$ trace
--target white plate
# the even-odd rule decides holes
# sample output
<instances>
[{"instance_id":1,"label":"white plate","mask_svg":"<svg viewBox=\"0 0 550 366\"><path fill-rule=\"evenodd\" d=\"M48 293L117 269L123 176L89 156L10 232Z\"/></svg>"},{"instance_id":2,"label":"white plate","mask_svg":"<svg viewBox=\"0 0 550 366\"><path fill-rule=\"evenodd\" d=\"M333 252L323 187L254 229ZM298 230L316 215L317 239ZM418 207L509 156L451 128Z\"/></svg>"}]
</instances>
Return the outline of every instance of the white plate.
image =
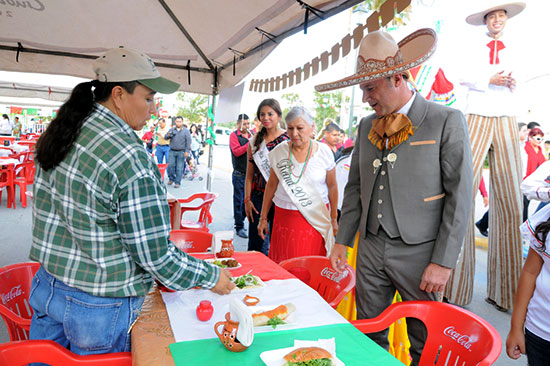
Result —
<instances>
[{"instance_id":1,"label":"white plate","mask_svg":"<svg viewBox=\"0 0 550 366\"><path fill-rule=\"evenodd\" d=\"M285 348L267 351L262 352L260 355L261 360L265 363L266 366L281 366L285 363L284 356L289 353L293 350L300 347L288 347ZM333 366L345 366L345 364L340 360L337 357L333 356Z\"/></svg>"},{"instance_id":2,"label":"white plate","mask_svg":"<svg viewBox=\"0 0 550 366\"><path fill-rule=\"evenodd\" d=\"M297 322L295 318L296 310L288 315L286 319L282 320L286 323L282 324L278 324L275 329L270 325L260 326L256 326L253 328L258 329L269 329L274 330L279 328L280 327L287 327L293 325ZM248 309L253 313L251 314L257 313L266 312L264 311L272 310L279 306L280 305L272 305L270 306L249 306Z\"/></svg>"},{"instance_id":3,"label":"white plate","mask_svg":"<svg viewBox=\"0 0 550 366\"><path fill-rule=\"evenodd\" d=\"M237 287L236 287L230 292L244 292L253 291L261 289L266 286L264 282L257 276L256 275L258 284L254 287L245 287L241 289ZM234 278L237 278L242 276L238 276Z\"/></svg>"},{"instance_id":4,"label":"white plate","mask_svg":"<svg viewBox=\"0 0 550 366\"><path fill-rule=\"evenodd\" d=\"M213 264L214 261L219 260L219 261L232 259L235 260L234 258L219 258L215 259L206 259L203 261ZM219 266L217 267L224 268L229 270L233 270L242 267L241 263L237 261L238 262L238 266L234 267L223 267Z\"/></svg>"}]
</instances>

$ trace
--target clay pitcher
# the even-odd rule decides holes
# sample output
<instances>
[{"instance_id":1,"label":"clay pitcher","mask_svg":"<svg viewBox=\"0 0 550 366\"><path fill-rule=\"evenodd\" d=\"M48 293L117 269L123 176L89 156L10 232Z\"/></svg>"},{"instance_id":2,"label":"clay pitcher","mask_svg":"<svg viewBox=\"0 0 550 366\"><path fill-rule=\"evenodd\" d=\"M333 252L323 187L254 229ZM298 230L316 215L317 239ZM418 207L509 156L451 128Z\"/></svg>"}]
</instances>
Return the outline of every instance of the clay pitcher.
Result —
<instances>
[{"instance_id":1,"label":"clay pitcher","mask_svg":"<svg viewBox=\"0 0 550 366\"><path fill-rule=\"evenodd\" d=\"M229 350L233 352L239 352L243 351L248 348L239 342L236 337L239 324L239 322L231 320L229 311L225 316L226 321L220 321L215 324L214 329L220 340L225 347ZM223 324L223 329L221 333L219 331L219 326Z\"/></svg>"},{"instance_id":2,"label":"clay pitcher","mask_svg":"<svg viewBox=\"0 0 550 366\"><path fill-rule=\"evenodd\" d=\"M234 252L233 240L231 239L227 239L229 240L222 240L221 239L222 243L221 249L219 253L216 253L216 256L222 258L229 258L233 256Z\"/></svg>"}]
</instances>

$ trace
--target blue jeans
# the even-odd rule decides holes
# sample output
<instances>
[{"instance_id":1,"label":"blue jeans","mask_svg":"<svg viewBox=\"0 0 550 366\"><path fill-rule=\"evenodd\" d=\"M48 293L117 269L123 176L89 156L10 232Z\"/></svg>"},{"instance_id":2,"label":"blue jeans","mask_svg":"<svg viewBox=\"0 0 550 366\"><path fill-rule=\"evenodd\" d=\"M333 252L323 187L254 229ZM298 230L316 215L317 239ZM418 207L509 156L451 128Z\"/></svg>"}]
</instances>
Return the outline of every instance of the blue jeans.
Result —
<instances>
[{"instance_id":1,"label":"blue jeans","mask_svg":"<svg viewBox=\"0 0 550 366\"><path fill-rule=\"evenodd\" d=\"M525 327L525 340L526 352L529 366L543 366L548 364L550 357L550 342L532 333Z\"/></svg>"},{"instance_id":2,"label":"blue jeans","mask_svg":"<svg viewBox=\"0 0 550 366\"><path fill-rule=\"evenodd\" d=\"M201 149L192 151L192 155L195 161L196 165L199 165L199 154L200 150Z\"/></svg>"},{"instance_id":3,"label":"blue jeans","mask_svg":"<svg viewBox=\"0 0 550 366\"><path fill-rule=\"evenodd\" d=\"M254 222L249 222L249 232L248 251L259 251L268 256L270 241L270 235L268 234L266 235L264 240L259 236L257 228L259 222L260 214L262 206L263 198L263 192L259 191L253 190L251 194L251 201L258 212L257 215L253 210L253 216ZM269 233L271 233L274 213L274 209L273 204L267 216L268 222Z\"/></svg>"},{"instance_id":4,"label":"blue jeans","mask_svg":"<svg viewBox=\"0 0 550 366\"><path fill-rule=\"evenodd\" d=\"M52 340L69 349L74 353L83 355L119 352L129 352L131 347L129 330L131 325L139 315L144 300L143 296L133 297L123 297L115 298L94 296L69 286L53 277L41 267L33 278L29 299L29 303L34 312L31 322L30 333L30 339L47 339Z\"/></svg>"},{"instance_id":5,"label":"blue jeans","mask_svg":"<svg viewBox=\"0 0 550 366\"><path fill-rule=\"evenodd\" d=\"M156 155L158 164L162 164L164 162L168 163L169 159L169 153L170 149L169 145L157 145L156 151Z\"/></svg>"},{"instance_id":6,"label":"blue jeans","mask_svg":"<svg viewBox=\"0 0 550 366\"><path fill-rule=\"evenodd\" d=\"M244 173L237 171L233 171L232 177L233 193L233 204L234 216L235 230L243 229L244 225L245 212L244 201L244 193L246 173Z\"/></svg>"},{"instance_id":7,"label":"blue jeans","mask_svg":"<svg viewBox=\"0 0 550 366\"><path fill-rule=\"evenodd\" d=\"M184 171L185 171L186 161L183 150L181 151L170 150L169 157L168 161L169 161L168 169L167 169L169 180L179 185L182 179Z\"/></svg>"}]
</instances>

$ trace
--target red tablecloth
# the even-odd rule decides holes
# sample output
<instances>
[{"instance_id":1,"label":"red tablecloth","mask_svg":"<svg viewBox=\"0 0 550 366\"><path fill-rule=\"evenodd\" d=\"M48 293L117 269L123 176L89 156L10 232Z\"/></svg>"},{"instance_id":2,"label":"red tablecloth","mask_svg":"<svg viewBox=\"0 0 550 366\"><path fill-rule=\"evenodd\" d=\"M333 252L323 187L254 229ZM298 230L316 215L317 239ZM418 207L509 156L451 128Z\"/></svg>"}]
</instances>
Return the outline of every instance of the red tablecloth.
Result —
<instances>
[{"instance_id":1,"label":"red tablecloth","mask_svg":"<svg viewBox=\"0 0 550 366\"><path fill-rule=\"evenodd\" d=\"M253 251L251 252L235 252L232 258L236 259L243 266L234 270L230 270L233 276L239 276L245 274L252 269L252 274L259 276L263 281L267 281L277 279L279 280L295 278L294 276L285 270L262 253ZM211 253L191 253L191 255L197 258L204 259L215 258Z\"/></svg>"}]
</instances>

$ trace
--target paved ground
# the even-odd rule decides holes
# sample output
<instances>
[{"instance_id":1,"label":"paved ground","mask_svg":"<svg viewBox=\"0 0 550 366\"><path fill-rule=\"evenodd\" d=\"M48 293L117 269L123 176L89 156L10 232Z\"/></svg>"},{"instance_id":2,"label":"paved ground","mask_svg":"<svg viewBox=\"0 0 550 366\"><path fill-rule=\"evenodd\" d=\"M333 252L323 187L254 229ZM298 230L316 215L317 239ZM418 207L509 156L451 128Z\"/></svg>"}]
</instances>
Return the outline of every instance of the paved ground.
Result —
<instances>
[{"instance_id":1,"label":"paved ground","mask_svg":"<svg viewBox=\"0 0 550 366\"><path fill-rule=\"evenodd\" d=\"M6 208L6 197L4 193L3 200L0 204L0 228L3 238L0 242L0 267L10 264L27 261L31 238L31 206L24 209L18 205L16 210ZM233 230L231 170L231 162L228 146L217 146L214 150L215 157L214 161L212 191L221 194L211 208L214 220L210 231ZM466 308L487 320L498 330L504 343L509 329L510 313L502 313L497 311L491 306L485 303L486 291L486 274L487 252L482 249L476 249L476 272L473 303ZM178 197L186 197L194 193L206 191L206 154L201 157L201 163L199 167L203 180L184 181L179 189L174 189L171 185L167 190ZM516 362L509 359L503 352L496 364L504 366L523 365L527 363L525 357ZM244 251L247 247L247 240L235 236L234 244L237 250ZM0 325L0 342L5 342L9 340L3 321ZM479 197L475 216L480 217L484 212Z\"/></svg>"}]
</instances>

